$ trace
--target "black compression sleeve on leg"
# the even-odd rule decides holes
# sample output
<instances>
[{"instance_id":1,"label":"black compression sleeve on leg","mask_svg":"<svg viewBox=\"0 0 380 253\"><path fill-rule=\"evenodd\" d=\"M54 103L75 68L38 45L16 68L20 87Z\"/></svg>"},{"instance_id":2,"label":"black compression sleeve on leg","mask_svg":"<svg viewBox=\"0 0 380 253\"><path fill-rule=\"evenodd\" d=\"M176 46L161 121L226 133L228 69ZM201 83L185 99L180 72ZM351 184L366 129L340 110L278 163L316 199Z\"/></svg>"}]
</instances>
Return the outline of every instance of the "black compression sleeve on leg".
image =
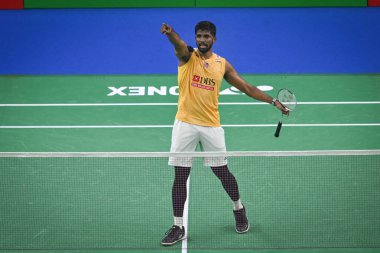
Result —
<instances>
[{"instance_id":1,"label":"black compression sleeve on leg","mask_svg":"<svg viewBox=\"0 0 380 253\"><path fill-rule=\"evenodd\" d=\"M183 217L184 204L185 204L187 196L187 190L186 185L190 172L191 167L177 167L176 165L175 170L175 176L173 185L172 190L172 198L173 212L175 217Z\"/></svg>"},{"instance_id":2,"label":"black compression sleeve on leg","mask_svg":"<svg viewBox=\"0 0 380 253\"><path fill-rule=\"evenodd\" d=\"M238 186L237 182L235 178L226 165L223 166L217 167L211 167L211 168L213 172L220 180L225 190L229 196L232 200L232 201L236 201L240 198Z\"/></svg>"}]
</instances>

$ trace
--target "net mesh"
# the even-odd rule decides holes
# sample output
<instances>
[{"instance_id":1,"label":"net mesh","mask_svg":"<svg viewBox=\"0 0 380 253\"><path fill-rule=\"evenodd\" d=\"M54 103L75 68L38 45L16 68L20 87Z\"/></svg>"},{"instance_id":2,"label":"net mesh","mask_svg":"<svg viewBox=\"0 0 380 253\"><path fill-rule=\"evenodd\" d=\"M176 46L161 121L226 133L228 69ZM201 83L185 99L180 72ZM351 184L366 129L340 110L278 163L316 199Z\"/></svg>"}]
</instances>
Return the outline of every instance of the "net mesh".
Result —
<instances>
[{"instance_id":1,"label":"net mesh","mask_svg":"<svg viewBox=\"0 0 380 253\"><path fill-rule=\"evenodd\" d=\"M228 152L228 167L237 180L243 204L246 208L251 227L248 233L240 235L235 232L232 203L217 177L203 165L203 157L211 154L185 154L195 156L190 177L188 232L189 241L186 247L190 249L227 249L280 248L380 248L380 151L370 152L329 152L322 153L262 153L248 152L243 154ZM171 194L174 172L168 164L169 153L134 154L130 153L22 154L0 153L0 249L161 249L160 240L173 223L171 200ZM172 248L182 247L179 243Z\"/></svg>"}]
</instances>

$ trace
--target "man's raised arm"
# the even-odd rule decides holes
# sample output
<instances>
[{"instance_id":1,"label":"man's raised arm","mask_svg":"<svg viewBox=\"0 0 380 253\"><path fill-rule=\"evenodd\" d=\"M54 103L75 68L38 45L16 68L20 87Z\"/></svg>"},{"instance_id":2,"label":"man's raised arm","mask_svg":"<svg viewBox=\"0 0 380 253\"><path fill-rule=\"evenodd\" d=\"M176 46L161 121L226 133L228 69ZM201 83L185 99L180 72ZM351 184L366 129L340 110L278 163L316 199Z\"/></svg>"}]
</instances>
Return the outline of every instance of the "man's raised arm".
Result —
<instances>
[{"instance_id":1,"label":"man's raised arm","mask_svg":"<svg viewBox=\"0 0 380 253\"><path fill-rule=\"evenodd\" d=\"M163 23L160 30L162 34L166 35L171 43L173 44L175 51L175 53L179 61L179 65L183 65L184 64L190 59L191 53L188 48L187 44L182 40L172 27L165 23Z\"/></svg>"}]
</instances>

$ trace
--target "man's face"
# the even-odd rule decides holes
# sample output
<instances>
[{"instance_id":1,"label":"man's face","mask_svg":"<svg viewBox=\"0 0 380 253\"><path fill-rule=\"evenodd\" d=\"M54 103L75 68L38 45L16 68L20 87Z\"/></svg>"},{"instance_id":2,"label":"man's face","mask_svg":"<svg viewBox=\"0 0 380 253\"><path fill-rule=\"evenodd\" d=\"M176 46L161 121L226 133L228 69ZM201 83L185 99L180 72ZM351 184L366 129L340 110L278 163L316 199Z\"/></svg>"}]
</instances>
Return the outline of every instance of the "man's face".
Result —
<instances>
[{"instance_id":1,"label":"man's face","mask_svg":"<svg viewBox=\"0 0 380 253\"><path fill-rule=\"evenodd\" d=\"M212 46L215 41L215 37L209 32L211 31L202 30L198 30L196 33L196 42L198 50L203 54L211 50Z\"/></svg>"}]
</instances>

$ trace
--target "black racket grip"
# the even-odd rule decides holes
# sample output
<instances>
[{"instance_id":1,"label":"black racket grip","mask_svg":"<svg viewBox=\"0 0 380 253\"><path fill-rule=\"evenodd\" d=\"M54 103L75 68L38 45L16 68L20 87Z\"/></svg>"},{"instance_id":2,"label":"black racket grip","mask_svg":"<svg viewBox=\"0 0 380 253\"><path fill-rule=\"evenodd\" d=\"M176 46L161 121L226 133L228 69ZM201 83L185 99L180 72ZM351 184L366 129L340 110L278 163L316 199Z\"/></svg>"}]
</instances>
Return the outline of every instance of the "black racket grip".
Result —
<instances>
[{"instance_id":1,"label":"black racket grip","mask_svg":"<svg viewBox=\"0 0 380 253\"><path fill-rule=\"evenodd\" d=\"M275 137L279 137L282 125L282 122L281 121L279 122L278 123L275 134L274 135Z\"/></svg>"}]
</instances>

